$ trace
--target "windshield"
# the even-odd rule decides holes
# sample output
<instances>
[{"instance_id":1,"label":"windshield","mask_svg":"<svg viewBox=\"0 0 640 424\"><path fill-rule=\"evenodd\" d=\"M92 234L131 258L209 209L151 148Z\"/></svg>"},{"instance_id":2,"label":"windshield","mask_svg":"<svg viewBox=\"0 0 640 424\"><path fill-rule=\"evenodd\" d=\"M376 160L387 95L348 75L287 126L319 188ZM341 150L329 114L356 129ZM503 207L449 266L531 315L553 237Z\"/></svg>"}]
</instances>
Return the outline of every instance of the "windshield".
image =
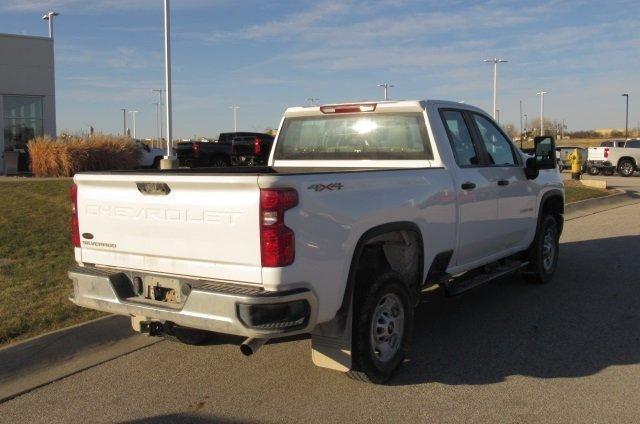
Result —
<instances>
[{"instance_id":1,"label":"windshield","mask_svg":"<svg viewBox=\"0 0 640 424\"><path fill-rule=\"evenodd\" d=\"M317 116L285 119L277 144L275 155L275 160L343 159L347 160L360 159L432 159L433 157L423 116L419 113L380 113L376 114L364 114Z\"/></svg>"}]
</instances>

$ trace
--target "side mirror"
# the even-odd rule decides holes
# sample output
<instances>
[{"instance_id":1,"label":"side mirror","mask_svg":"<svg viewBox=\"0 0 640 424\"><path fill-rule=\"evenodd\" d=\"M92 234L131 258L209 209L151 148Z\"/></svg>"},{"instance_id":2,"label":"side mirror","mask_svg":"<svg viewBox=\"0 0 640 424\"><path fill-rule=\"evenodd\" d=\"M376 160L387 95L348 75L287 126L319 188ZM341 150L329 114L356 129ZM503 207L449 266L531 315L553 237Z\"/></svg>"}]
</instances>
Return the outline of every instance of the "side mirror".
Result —
<instances>
[{"instance_id":1,"label":"side mirror","mask_svg":"<svg viewBox=\"0 0 640 424\"><path fill-rule=\"evenodd\" d=\"M556 162L556 154L554 137L549 136L542 136L538 137L535 137L534 141L535 151L535 159L537 170L550 169L555 169L557 165Z\"/></svg>"},{"instance_id":2,"label":"side mirror","mask_svg":"<svg viewBox=\"0 0 640 424\"><path fill-rule=\"evenodd\" d=\"M535 137L534 142L534 148L532 153L534 157L527 158L525 166L525 174L528 179L534 179L538 177L540 170L549 169L555 169L557 165L556 162L556 154L554 137L545 136L543 137Z\"/></svg>"}]
</instances>

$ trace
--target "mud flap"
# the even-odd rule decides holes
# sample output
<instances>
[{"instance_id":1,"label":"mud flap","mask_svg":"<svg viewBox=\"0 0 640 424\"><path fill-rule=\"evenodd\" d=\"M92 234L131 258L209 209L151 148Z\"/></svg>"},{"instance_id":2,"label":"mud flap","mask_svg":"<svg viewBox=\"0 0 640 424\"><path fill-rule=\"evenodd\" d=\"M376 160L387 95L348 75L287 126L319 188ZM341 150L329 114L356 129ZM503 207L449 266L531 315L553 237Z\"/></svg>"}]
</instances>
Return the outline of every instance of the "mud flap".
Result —
<instances>
[{"instance_id":1,"label":"mud flap","mask_svg":"<svg viewBox=\"0 0 640 424\"><path fill-rule=\"evenodd\" d=\"M334 319L326 323L318 325L311 334L312 336L312 361L316 366L331 369L342 372L346 372L350 370L352 366L352 354L351 350L352 332L353 299L351 299L347 313L338 313Z\"/></svg>"}]
</instances>

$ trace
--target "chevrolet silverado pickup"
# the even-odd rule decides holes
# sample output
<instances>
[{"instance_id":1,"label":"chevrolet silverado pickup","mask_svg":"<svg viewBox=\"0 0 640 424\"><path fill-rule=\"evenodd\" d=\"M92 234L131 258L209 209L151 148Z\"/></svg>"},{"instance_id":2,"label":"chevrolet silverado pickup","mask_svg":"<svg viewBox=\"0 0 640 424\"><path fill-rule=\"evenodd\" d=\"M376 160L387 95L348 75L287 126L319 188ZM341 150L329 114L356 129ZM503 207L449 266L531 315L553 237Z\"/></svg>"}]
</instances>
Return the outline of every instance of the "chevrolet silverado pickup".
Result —
<instances>
[{"instance_id":1,"label":"chevrolet silverado pickup","mask_svg":"<svg viewBox=\"0 0 640 424\"><path fill-rule=\"evenodd\" d=\"M222 133L216 141L191 141L179 143L176 150L180 166L195 167L221 167L243 165L266 165L270 150L274 137L268 134L245 132L238 132L234 133Z\"/></svg>"},{"instance_id":2,"label":"chevrolet silverado pickup","mask_svg":"<svg viewBox=\"0 0 640 424\"><path fill-rule=\"evenodd\" d=\"M602 143L600 147L594 147L588 148L587 170L592 175L597 175L602 172L605 175L612 175L616 171L623 177L631 177L636 171L640 171L640 139L631 139L626 141L618 140L614 140Z\"/></svg>"},{"instance_id":3,"label":"chevrolet silverado pickup","mask_svg":"<svg viewBox=\"0 0 640 424\"><path fill-rule=\"evenodd\" d=\"M551 280L557 265L564 206L563 184L556 168L554 139L548 137L536 138L534 156L524 155L483 110L466 104L432 101L390 101L287 108L266 166L106 172L76 174L71 193L73 209L71 228L76 264L68 273L73 283L72 301L79 306L129 316L135 330L196 344L208 334L223 333L246 337L240 348L244 354L252 354L269 339L310 333L313 363L367 382L382 383L392 377L407 355L413 330L414 312L423 291L438 284L446 295L455 296L502 276L520 273L530 282L545 283Z\"/></svg>"}]
</instances>

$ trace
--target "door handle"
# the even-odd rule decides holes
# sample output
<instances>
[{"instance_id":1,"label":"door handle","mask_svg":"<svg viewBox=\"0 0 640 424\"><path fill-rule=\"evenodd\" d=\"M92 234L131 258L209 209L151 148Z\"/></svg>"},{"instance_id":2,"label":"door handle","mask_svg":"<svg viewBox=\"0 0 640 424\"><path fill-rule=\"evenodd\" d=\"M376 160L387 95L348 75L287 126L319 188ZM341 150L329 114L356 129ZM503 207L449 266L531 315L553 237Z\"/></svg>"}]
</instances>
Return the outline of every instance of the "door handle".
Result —
<instances>
[{"instance_id":1,"label":"door handle","mask_svg":"<svg viewBox=\"0 0 640 424\"><path fill-rule=\"evenodd\" d=\"M476 184L471 182L466 182L460 185L463 190L472 190L476 188Z\"/></svg>"},{"instance_id":2,"label":"door handle","mask_svg":"<svg viewBox=\"0 0 640 424\"><path fill-rule=\"evenodd\" d=\"M507 180L498 180L497 183L499 186L507 186L509 185L509 181Z\"/></svg>"}]
</instances>

